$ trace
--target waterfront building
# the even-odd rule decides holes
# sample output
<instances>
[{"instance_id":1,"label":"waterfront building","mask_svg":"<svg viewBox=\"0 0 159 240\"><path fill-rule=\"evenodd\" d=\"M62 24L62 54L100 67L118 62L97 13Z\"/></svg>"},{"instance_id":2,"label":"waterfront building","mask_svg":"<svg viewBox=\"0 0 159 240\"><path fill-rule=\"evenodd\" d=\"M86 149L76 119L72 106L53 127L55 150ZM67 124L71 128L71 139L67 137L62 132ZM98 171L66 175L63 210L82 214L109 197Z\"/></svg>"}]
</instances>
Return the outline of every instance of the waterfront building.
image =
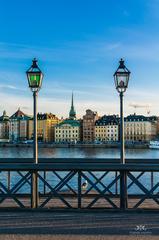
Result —
<instances>
[{"instance_id":1,"label":"waterfront building","mask_svg":"<svg viewBox=\"0 0 159 240\"><path fill-rule=\"evenodd\" d=\"M105 115L100 118L100 119L95 122L95 139L96 143L101 142L114 141L118 141L119 139L119 117L115 115Z\"/></svg>"},{"instance_id":2,"label":"waterfront building","mask_svg":"<svg viewBox=\"0 0 159 240\"><path fill-rule=\"evenodd\" d=\"M55 126L55 142L60 143L76 143L80 141L81 140L80 135L80 127L81 129L80 121L76 120L76 112L74 106L73 97L73 93L72 95L71 106L69 114L69 118L63 121Z\"/></svg>"},{"instance_id":3,"label":"waterfront building","mask_svg":"<svg viewBox=\"0 0 159 240\"><path fill-rule=\"evenodd\" d=\"M6 111L3 111L3 114L0 118L0 140L1 142L5 142L9 141L9 116L7 116Z\"/></svg>"},{"instance_id":4,"label":"waterfront building","mask_svg":"<svg viewBox=\"0 0 159 240\"><path fill-rule=\"evenodd\" d=\"M83 142L87 143L91 143L95 141L95 123L99 118L97 112L91 111L93 110L88 109L87 111L86 109L86 113L83 117L83 123L82 127L83 131Z\"/></svg>"},{"instance_id":5,"label":"waterfront building","mask_svg":"<svg viewBox=\"0 0 159 240\"><path fill-rule=\"evenodd\" d=\"M41 114L43 113L38 113L37 116L37 133L38 139L39 141L48 142L53 142L55 141L54 130L55 125L59 123L60 121L57 116L51 113L47 113ZM29 126L28 139L33 139L33 119L30 119L29 122Z\"/></svg>"},{"instance_id":6,"label":"waterfront building","mask_svg":"<svg viewBox=\"0 0 159 240\"><path fill-rule=\"evenodd\" d=\"M149 141L155 138L156 138L157 132L157 124L158 118L155 116L147 116L132 114L134 115L130 115L125 118L124 129L125 127L125 140L128 141Z\"/></svg>"},{"instance_id":7,"label":"waterfront building","mask_svg":"<svg viewBox=\"0 0 159 240\"><path fill-rule=\"evenodd\" d=\"M80 141L80 122L77 120L67 119L65 120L57 125L56 124L55 131L55 142L60 143L76 143Z\"/></svg>"},{"instance_id":8,"label":"waterfront building","mask_svg":"<svg viewBox=\"0 0 159 240\"><path fill-rule=\"evenodd\" d=\"M31 117L21 111L20 108L10 117L9 126L9 137L10 141L22 141L27 140L28 136L28 127L29 119L31 119Z\"/></svg>"}]
</instances>

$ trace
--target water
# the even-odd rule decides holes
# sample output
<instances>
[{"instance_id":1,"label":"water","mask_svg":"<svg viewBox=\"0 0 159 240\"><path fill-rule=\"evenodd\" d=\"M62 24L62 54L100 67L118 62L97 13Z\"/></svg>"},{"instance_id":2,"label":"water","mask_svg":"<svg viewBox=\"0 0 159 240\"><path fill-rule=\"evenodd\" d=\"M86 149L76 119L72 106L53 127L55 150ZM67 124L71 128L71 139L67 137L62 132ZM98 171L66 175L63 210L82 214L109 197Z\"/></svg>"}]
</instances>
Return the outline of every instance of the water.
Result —
<instances>
[{"instance_id":1,"label":"water","mask_svg":"<svg viewBox=\"0 0 159 240\"><path fill-rule=\"evenodd\" d=\"M39 148L39 157L50 158L109 158L119 158L120 154L119 149L95 148ZM15 158L32 157L33 153L31 148L0 148L0 158ZM155 159L159 158L159 150L145 149L126 149L126 158L151 158ZM57 177L53 172L48 172L46 178L48 183L54 188L60 181L59 177ZM150 173L145 173L140 179L140 181L146 188L151 189L151 185L150 183L151 177ZM109 172L108 176L103 177L102 182L103 183L108 185L115 177L115 172ZM21 178L17 173L11 173L11 187L13 187ZM77 175L72 177L68 183L75 191L78 185L77 180ZM134 183L130 189L129 189L128 193L143 193ZM0 173L0 180L7 188L7 173ZM29 184L24 184L26 185L17 192L30 192L30 188ZM159 177L159 173L154 173L154 186L158 181ZM96 182L95 178L87 172L86 175L92 182ZM69 172L58 172L60 178L64 178ZM95 175L99 179L105 172L96 172ZM43 185L42 181L38 181L41 193L43 190ZM65 184L59 191L64 191L69 189ZM96 185L99 189L103 190L103 186L99 183ZM114 193L115 191L115 184L109 189ZM51 190L46 186L46 192ZM132 180L128 179L128 184L130 184ZM134 176L136 176L140 173L133 173ZM82 182L86 181L82 177ZM43 176L43 173L40 174ZM157 189L154 191L157 192ZM119 188L119 183L118 186Z\"/></svg>"},{"instance_id":2,"label":"water","mask_svg":"<svg viewBox=\"0 0 159 240\"><path fill-rule=\"evenodd\" d=\"M119 149L111 148L113 149L105 148L39 148L39 157L54 158L106 158L119 158L120 154ZM16 148L10 147L12 148L0 148L0 158L17 158L32 157L33 155L32 148ZM155 149L126 149L126 157L129 158L157 158L155 159L159 158L159 150Z\"/></svg>"}]
</instances>

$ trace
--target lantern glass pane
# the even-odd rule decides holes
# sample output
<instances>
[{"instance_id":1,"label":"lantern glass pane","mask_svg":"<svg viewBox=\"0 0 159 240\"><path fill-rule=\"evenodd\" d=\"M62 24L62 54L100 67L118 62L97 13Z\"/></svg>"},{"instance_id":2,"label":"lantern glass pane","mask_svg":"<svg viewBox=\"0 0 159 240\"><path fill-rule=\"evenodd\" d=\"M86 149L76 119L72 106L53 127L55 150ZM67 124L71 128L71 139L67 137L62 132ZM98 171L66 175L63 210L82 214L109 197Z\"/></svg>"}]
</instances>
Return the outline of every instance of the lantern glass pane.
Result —
<instances>
[{"instance_id":1,"label":"lantern glass pane","mask_svg":"<svg viewBox=\"0 0 159 240\"><path fill-rule=\"evenodd\" d=\"M118 87L121 87L122 88L127 86L127 77L124 73L124 75L122 74L118 74L117 77L117 83Z\"/></svg>"},{"instance_id":2,"label":"lantern glass pane","mask_svg":"<svg viewBox=\"0 0 159 240\"><path fill-rule=\"evenodd\" d=\"M29 82L29 86L32 88L36 88L41 87L41 78L40 74L35 74L29 73L31 74L27 74L29 75L28 78Z\"/></svg>"}]
</instances>

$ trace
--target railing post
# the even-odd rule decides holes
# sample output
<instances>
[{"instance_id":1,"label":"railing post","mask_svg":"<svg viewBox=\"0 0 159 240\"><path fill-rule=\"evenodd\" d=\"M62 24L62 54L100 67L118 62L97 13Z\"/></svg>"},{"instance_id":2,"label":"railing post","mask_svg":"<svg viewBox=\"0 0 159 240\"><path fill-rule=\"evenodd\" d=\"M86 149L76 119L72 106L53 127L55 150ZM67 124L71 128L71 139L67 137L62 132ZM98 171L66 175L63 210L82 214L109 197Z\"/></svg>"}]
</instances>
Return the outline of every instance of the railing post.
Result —
<instances>
[{"instance_id":1,"label":"railing post","mask_svg":"<svg viewBox=\"0 0 159 240\"><path fill-rule=\"evenodd\" d=\"M31 190L31 208L38 208L38 179L37 172L35 169L32 173L32 177Z\"/></svg>"},{"instance_id":2,"label":"railing post","mask_svg":"<svg viewBox=\"0 0 159 240\"><path fill-rule=\"evenodd\" d=\"M78 171L78 209L81 209L81 193L82 195L81 188L81 183L82 185L81 178L81 171Z\"/></svg>"},{"instance_id":3,"label":"railing post","mask_svg":"<svg viewBox=\"0 0 159 240\"><path fill-rule=\"evenodd\" d=\"M127 198L127 172L125 170L121 170L120 173L120 209L124 210L128 207Z\"/></svg>"}]
</instances>

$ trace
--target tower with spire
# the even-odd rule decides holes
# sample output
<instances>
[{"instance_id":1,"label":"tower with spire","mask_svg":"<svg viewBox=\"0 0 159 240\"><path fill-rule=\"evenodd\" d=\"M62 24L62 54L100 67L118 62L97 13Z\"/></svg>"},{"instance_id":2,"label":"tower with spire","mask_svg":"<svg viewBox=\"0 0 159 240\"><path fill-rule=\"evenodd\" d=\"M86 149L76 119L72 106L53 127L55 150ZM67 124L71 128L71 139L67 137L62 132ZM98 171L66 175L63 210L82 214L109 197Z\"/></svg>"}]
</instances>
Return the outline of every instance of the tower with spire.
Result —
<instances>
[{"instance_id":1,"label":"tower with spire","mask_svg":"<svg viewBox=\"0 0 159 240\"><path fill-rule=\"evenodd\" d=\"M61 122L55 126L55 142L70 143L75 143L80 142L81 137L80 132L81 127L80 122L79 120L76 120L76 112L74 106L74 102L73 93L72 91L71 107L69 113L69 118L66 119ZM61 130L64 133L62 134L61 135ZM69 131L69 135L68 133Z\"/></svg>"},{"instance_id":2,"label":"tower with spire","mask_svg":"<svg viewBox=\"0 0 159 240\"><path fill-rule=\"evenodd\" d=\"M71 104L71 108L69 114L69 119L73 119L72 120L76 119L76 112L74 106L73 91L72 93L72 97Z\"/></svg>"}]
</instances>

